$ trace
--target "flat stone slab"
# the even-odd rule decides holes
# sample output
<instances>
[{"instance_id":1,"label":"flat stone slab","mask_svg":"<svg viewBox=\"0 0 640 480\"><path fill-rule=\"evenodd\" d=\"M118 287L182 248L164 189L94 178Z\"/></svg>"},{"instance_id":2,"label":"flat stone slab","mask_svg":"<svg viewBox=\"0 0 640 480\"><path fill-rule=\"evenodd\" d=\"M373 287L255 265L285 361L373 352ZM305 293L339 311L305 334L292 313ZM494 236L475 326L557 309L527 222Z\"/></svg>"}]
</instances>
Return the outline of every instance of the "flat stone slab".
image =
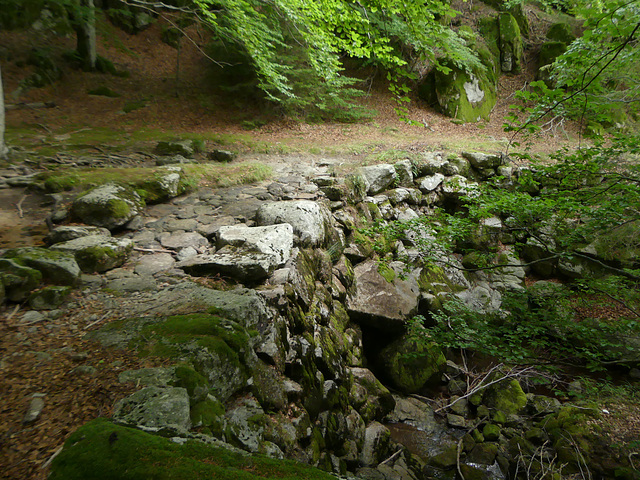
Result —
<instances>
[{"instance_id":1,"label":"flat stone slab","mask_svg":"<svg viewBox=\"0 0 640 480\"><path fill-rule=\"evenodd\" d=\"M203 236L196 232L185 232L177 231L179 232L168 233L164 233L159 236L159 241L163 247L176 250L188 247L196 248L209 246L209 241Z\"/></svg>"},{"instance_id":2,"label":"flat stone slab","mask_svg":"<svg viewBox=\"0 0 640 480\"><path fill-rule=\"evenodd\" d=\"M191 428L189 396L186 388L174 387L152 387L146 387L116 403L114 410L113 419L127 424L155 428L173 428L183 431Z\"/></svg>"},{"instance_id":3,"label":"flat stone slab","mask_svg":"<svg viewBox=\"0 0 640 480\"><path fill-rule=\"evenodd\" d=\"M218 247L230 245L250 251L262 253L273 257L273 263L278 267L283 265L290 257L293 246L293 227L289 224L274 225L257 227L249 227L245 225L221 226L218 232Z\"/></svg>"},{"instance_id":4,"label":"flat stone slab","mask_svg":"<svg viewBox=\"0 0 640 480\"><path fill-rule=\"evenodd\" d=\"M328 236L328 230L331 226L331 216L328 210L323 206L315 201L307 200L292 200L294 201L277 202L273 202L265 204L257 211L256 220L259 225L273 225L287 223L293 227L293 231L299 243L306 246L320 246L324 243Z\"/></svg>"},{"instance_id":5,"label":"flat stone slab","mask_svg":"<svg viewBox=\"0 0 640 480\"><path fill-rule=\"evenodd\" d=\"M171 269L175 264L176 262L171 254L167 253L156 253L158 254L145 255L139 260L134 269L134 272L141 275L153 275L157 273Z\"/></svg>"}]
</instances>

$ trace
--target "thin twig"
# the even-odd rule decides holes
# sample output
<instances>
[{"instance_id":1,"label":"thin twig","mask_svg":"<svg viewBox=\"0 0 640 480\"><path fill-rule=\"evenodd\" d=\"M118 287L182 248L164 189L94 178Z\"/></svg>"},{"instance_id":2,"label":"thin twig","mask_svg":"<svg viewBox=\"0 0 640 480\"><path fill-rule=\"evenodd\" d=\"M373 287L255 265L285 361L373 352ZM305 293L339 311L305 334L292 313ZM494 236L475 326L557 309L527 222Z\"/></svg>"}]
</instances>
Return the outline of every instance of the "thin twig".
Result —
<instances>
[{"instance_id":1,"label":"thin twig","mask_svg":"<svg viewBox=\"0 0 640 480\"><path fill-rule=\"evenodd\" d=\"M24 217L24 213L22 209L22 205L25 199L27 198L28 194L24 194L20 200L16 205L17 209L18 209L19 217L22 218Z\"/></svg>"},{"instance_id":2,"label":"thin twig","mask_svg":"<svg viewBox=\"0 0 640 480\"><path fill-rule=\"evenodd\" d=\"M385 464L388 462L389 462L398 456L403 452L403 449L399 449L393 454L389 457L380 463L379 465Z\"/></svg>"},{"instance_id":3,"label":"thin twig","mask_svg":"<svg viewBox=\"0 0 640 480\"><path fill-rule=\"evenodd\" d=\"M45 469L49 467L52 461L62 452L64 445L62 445L51 455L47 461L42 464L41 469Z\"/></svg>"}]
</instances>

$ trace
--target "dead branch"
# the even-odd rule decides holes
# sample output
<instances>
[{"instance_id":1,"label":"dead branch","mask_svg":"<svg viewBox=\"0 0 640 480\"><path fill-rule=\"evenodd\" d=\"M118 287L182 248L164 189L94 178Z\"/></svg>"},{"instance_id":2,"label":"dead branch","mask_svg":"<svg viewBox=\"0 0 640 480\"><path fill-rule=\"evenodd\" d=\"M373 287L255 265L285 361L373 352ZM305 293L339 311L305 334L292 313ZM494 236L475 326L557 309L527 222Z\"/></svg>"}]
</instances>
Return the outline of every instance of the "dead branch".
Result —
<instances>
[{"instance_id":1,"label":"dead branch","mask_svg":"<svg viewBox=\"0 0 640 480\"><path fill-rule=\"evenodd\" d=\"M148 253L167 253L174 254L175 252L170 250L164 249L154 249L138 247L134 247L133 250L136 251Z\"/></svg>"},{"instance_id":2,"label":"dead branch","mask_svg":"<svg viewBox=\"0 0 640 480\"><path fill-rule=\"evenodd\" d=\"M24 194L16 205L20 219L24 217L24 213L22 209L22 205L25 199L27 198L28 194Z\"/></svg>"}]
</instances>

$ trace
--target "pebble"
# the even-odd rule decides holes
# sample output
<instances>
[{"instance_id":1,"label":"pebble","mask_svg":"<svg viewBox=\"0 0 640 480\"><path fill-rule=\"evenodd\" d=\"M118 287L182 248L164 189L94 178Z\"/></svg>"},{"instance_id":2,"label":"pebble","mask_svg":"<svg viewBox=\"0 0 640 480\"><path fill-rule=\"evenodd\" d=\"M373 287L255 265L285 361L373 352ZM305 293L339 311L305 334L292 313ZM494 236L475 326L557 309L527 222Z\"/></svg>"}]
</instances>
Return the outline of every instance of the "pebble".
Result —
<instances>
[{"instance_id":1,"label":"pebble","mask_svg":"<svg viewBox=\"0 0 640 480\"><path fill-rule=\"evenodd\" d=\"M41 413L44 407L45 403L41 395L35 394L32 400L22 421L23 424L27 424L32 423L37 420Z\"/></svg>"}]
</instances>

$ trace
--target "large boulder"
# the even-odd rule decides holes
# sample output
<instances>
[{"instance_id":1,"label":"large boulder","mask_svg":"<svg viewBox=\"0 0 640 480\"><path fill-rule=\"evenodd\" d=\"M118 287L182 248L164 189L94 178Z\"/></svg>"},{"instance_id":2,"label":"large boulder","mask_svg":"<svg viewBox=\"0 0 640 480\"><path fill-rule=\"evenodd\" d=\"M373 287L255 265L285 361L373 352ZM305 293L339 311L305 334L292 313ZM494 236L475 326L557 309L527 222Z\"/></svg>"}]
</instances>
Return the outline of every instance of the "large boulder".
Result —
<instances>
[{"instance_id":1,"label":"large boulder","mask_svg":"<svg viewBox=\"0 0 640 480\"><path fill-rule=\"evenodd\" d=\"M55 244L49 248L53 251L67 252L73 254L78 265L82 271L87 273L102 272L118 267L124 264L128 258L133 248L133 243L130 239L110 237L98 235L93 235Z\"/></svg>"},{"instance_id":2,"label":"large boulder","mask_svg":"<svg viewBox=\"0 0 640 480\"><path fill-rule=\"evenodd\" d=\"M395 408L395 399L388 389L381 383L369 369L358 367L353 367L349 369L353 376L354 384L350 392L350 404L356 408L365 422L381 419Z\"/></svg>"},{"instance_id":3,"label":"large boulder","mask_svg":"<svg viewBox=\"0 0 640 480\"><path fill-rule=\"evenodd\" d=\"M353 293L348 297L347 306L350 317L364 325L387 331L398 331L404 329L405 319L417 313L420 289L415 275L411 274L402 280L390 267L381 267L375 260L369 259L357 265L354 269L354 284Z\"/></svg>"},{"instance_id":4,"label":"large boulder","mask_svg":"<svg viewBox=\"0 0 640 480\"><path fill-rule=\"evenodd\" d=\"M292 201L266 203L259 208L256 214L257 223L262 226L288 223L292 226L296 242L304 246L322 246L333 237L331 214L324 206L316 202L308 200L296 200Z\"/></svg>"},{"instance_id":5,"label":"large boulder","mask_svg":"<svg viewBox=\"0 0 640 480\"><path fill-rule=\"evenodd\" d=\"M72 214L86 224L103 227L112 230L123 226L142 211L144 203L138 194L130 187L114 183L110 183L95 188L75 199L72 205Z\"/></svg>"},{"instance_id":6,"label":"large boulder","mask_svg":"<svg viewBox=\"0 0 640 480\"><path fill-rule=\"evenodd\" d=\"M482 119L488 120L497 98L496 83L493 72L483 72L479 70L469 72L460 68L449 61L446 65L448 69L447 74L439 70L435 72L435 91L440 110L447 116L465 122L476 122Z\"/></svg>"},{"instance_id":7,"label":"large boulder","mask_svg":"<svg viewBox=\"0 0 640 480\"><path fill-rule=\"evenodd\" d=\"M80 268L73 255L67 252L57 251L40 247L25 247L8 250L3 256L16 259L21 264L39 270L42 274L43 279L55 284L62 285L74 285L79 278L81 273Z\"/></svg>"}]
</instances>

